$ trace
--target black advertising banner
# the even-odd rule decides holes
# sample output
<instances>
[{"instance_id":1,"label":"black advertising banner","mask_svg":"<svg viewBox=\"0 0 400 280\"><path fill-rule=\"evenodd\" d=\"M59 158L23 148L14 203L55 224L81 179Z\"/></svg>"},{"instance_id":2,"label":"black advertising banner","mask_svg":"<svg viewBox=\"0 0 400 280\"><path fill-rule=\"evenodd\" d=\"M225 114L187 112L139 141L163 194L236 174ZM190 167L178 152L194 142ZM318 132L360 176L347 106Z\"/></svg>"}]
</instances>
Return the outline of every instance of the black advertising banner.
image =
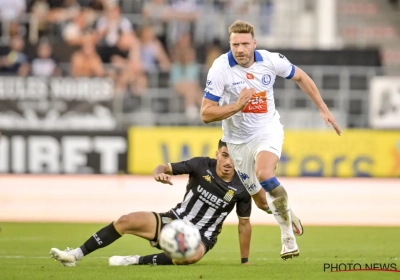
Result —
<instances>
[{"instance_id":1,"label":"black advertising banner","mask_svg":"<svg viewBox=\"0 0 400 280\"><path fill-rule=\"evenodd\" d=\"M117 123L112 111L112 107L114 96L113 84L111 80L104 78L73 78L69 77L57 78L22 77L0 77L0 130L17 130L72 131L111 131L116 129Z\"/></svg>"},{"instance_id":2,"label":"black advertising banner","mask_svg":"<svg viewBox=\"0 0 400 280\"><path fill-rule=\"evenodd\" d=\"M0 142L0 173L45 174L111 174L126 173L127 167L127 154L128 148L126 131L122 133L97 131L93 132L69 132L69 133L57 131L52 132L34 131L20 132L22 131L6 131L2 130Z\"/></svg>"}]
</instances>

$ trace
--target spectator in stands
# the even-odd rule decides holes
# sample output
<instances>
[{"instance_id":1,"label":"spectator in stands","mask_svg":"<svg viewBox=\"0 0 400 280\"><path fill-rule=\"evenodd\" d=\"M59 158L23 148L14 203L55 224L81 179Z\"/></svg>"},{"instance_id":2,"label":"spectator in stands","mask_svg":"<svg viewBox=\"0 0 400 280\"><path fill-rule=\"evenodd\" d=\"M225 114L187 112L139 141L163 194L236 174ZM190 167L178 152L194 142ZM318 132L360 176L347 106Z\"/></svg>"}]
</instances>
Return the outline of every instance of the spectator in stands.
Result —
<instances>
[{"instance_id":1,"label":"spectator in stands","mask_svg":"<svg viewBox=\"0 0 400 280\"><path fill-rule=\"evenodd\" d=\"M116 92L119 93L126 92L129 88L132 93L137 96L141 95L147 88L147 79L142 66L140 52L140 44L136 37L131 38L128 34L124 34L119 37L116 47L110 49L111 63L113 67L111 74L115 82Z\"/></svg>"},{"instance_id":2,"label":"spectator in stands","mask_svg":"<svg viewBox=\"0 0 400 280\"><path fill-rule=\"evenodd\" d=\"M153 28L149 25L143 25L139 33L141 62L143 66L144 71L147 73L162 71L169 71L171 64L168 56L163 46L159 40L155 35Z\"/></svg>"},{"instance_id":3,"label":"spectator in stands","mask_svg":"<svg viewBox=\"0 0 400 280\"><path fill-rule=\"evenodd\" d=\"M191 22L198 18L198 13L184 10L179 10L175 5L175 9L168 4L165 0L148 0L144 5L142 9L142 13L143 17L147 20L147 23L151 24L157 37L166 48L168 44L166 37L167 23L171 21ZM174 44L177 40L174 39L172 42Z\"/></svg>"},{"instance_id":4,"label":"spectator in stands","mask_svg":"<svg viewBox=\"0 0 400 280\"><path fill-rule=\"evenodd\" d=\"M80 11L79 13L75 15L75 17L64 26L62 33L63 38L66 43L72 46L74 46L81 45L84 32L88 25L86 20L84 11Z\"/></svg>"},{"instance_id":5,"label":"spectator in stands","mask_svg":"<svg viewBox=\"0 0 400 280\"><path fill-rule=\"evenodd\" d=\"M121 11L119 5L111 5L107 7L106 14L99 19L96 24L97 39L100 47L99 52L103 61L109 63L111 57L113 49L117 44L120 36L125 36L124 40L130 40L133 45L135 38L135 34L130 21L126 18L121 16Z\"/></svg>"},{"instance_id":6,"label":"spectator in stands","mask_svg":"<svg viewBox=\"0 0 400 280\"><path fill-rule=\"evenodd\" d=\"M50 3L55 1L53 1L49 2L51 9L47 16L47 18L48 22L53 23L62 23L73 19L76 15L80 13L81 9L81 7L77 0L65 0L61 3ZM56 1L59 2L61 1Z\"/></svg>"},{"instance_id":7,"label":"spectator in stands","mask_svg":"<svg viewBox=\"0 0 400 280\"><path fill-rule=\"evenodd\" d=\"M34 76L44 77L59 76L61 75L61 69L58 67L57 62L52 56L53 51L50 43L46 40L42 40L39 44L37 48L37 55L31 62L31 74Z\"/></svg>"},{"instance_id":8,"label":"spectator in stands","mask_svg":"<svg viewBox=\"0 0 400 280\"><path fill-rule=\"evenodd\" d=\"M96 52L95 44L96 44L95 36L93 32L87 31L84 35L82 39L82 45L81 49L77 51L72 55L71 64L71 75L75 77L101 77L105 75L105 71L99 55Z\"/></svg>"},{"instance_id":9,"label":"spectator in stands","mask_svg":"<svg viewBox=\"0 0 400 280\"><path fill-rule=\"evenodd\" d=\"M196 0L174 0L171 5L172 13L176 15L174 18L178 20L172 22L171 31L169 38L169 43L174 44L185 34L192 34L193 32L192 27L192 23L196 21L200 14L199 7L196 2Z\"/></svg>"},{"instance_id":10,"label":"spectator in stands","mask_svg":"<svg viewBox=\"0 0 400 280\"><path fill-rule=\"evenodd\" d=\"M50 10L50 6L47 1L48 0L37 0L33 2L31 9L31 13L32 19L30 23L31 25L36 23L38 28L39 36L42 36L47 34L48 23L47 22L47 17Z\"/></svg>"},{"instance_id":11,"label":"spectator in stands","mask_svg":"<svg viewBox=\"0 0 400 280\"><path fill-rule=\"evenodd\" d=\"M5 22L11 22L18 21L24 14L26 10L26 0L1 0L0 3L0 21Z\"/></svg>"},{"instance_id":12,"label":"spectator in stands","mask_svg":"<svg viewBox=\"0 0 400 280\"><path fill-rule=\"evenodd\" d=\"M187 48L178 52L175 57L176 59L172 65L170 76L170 84L174 89L176 93L180 95L184 98L185 106L185 112L188 119L193 120L197 119L199 116L199 108L201 104L202 98L202 91L199 83L200 77L200 67L195 59L195 50L192 48Z\"/></svg>"},{"instance_id":13,"label":"spectator in stands","mask_svg":"<svg viewBox=\"0 0 400 280\"><path fill-rule=\"evenodd\" d=\"M23 53L24 47L24 42L21 37L16 36L11 39L10 49L5 56L0 57L0 72L3 74L16 75L23 76L27 76L29 72L29 65L27 56Z\"/></svg>"},{"instance_id":14,"label":"spectator in stands","mask_svg":"<svg viewBox=\"0 0 400 280\"><path fill-rule=\"evenodd\" d=\"M219 40L214 40L213 44L212 45L208 47L206 56L205 71L206 73L210 69L215 59L217 59L221 54L222 56L222 48L221 48Z\"/></svg>"}]
</instances>

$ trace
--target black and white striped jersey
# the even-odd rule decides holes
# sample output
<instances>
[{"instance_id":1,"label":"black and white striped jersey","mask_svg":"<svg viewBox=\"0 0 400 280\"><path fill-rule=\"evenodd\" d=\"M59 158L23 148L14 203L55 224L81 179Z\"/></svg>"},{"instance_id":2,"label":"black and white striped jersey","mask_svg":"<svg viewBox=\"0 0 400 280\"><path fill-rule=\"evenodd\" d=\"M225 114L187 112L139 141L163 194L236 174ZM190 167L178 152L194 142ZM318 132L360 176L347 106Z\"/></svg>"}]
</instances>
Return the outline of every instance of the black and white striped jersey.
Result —
<instances>
[{"instance_id":1,"label":"black and white striped jersey","mask_svg":"<svg viewBox=\"0 0 400 280\"><path fill-rule=\"evenodd\" d=\"M181 219L187 220L194 224L199 230L201 234L209 240L216 239L222 229L222 225L226 217L233 209L236 203L236 211L238 216L242 218L249 218L251 213L251 208L252 202L251 197L247 191L236 173L231 182L225 182L217 175L216 170L217 160L206 157L196 157L189 160L176 163L171 163L172 175L189 174L189 179L187 185L186 192L183 201L170 210Z\"/></svg>"}]
</instances>

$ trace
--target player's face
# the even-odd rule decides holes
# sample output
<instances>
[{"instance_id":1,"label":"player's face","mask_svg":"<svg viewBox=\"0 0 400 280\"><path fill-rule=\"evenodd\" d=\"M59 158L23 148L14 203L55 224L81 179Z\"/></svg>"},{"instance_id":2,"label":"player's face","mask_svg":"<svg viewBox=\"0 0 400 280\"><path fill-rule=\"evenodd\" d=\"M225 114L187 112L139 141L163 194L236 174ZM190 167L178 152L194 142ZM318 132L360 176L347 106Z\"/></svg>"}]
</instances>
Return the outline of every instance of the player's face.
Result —
<instances>
[{"instance_id":1,"label":"player's face","mask_svg":"<svg viewBox=\"0 0 400 280\"><path fill-rule=\"evenodd\" d=\"M256 42L250 33L231 33L230 40L230 45L233 56L238 64L243 67L248 67L252 65L254 61L254 51L256 47Z\"/></svg>"},{"instance_id":2,"label":"player's face","mask_svg":"<svg viewBox=\"0 0 400 280\"><path fill-rule=\"evenodd\" d=\"M227 147L222 147L217 151L216 155L217 163L217 171L221 173L222 175L227 176L232 175L234 172L234 165L232 160L230 157Z\"/></svg>"}]
</instances>

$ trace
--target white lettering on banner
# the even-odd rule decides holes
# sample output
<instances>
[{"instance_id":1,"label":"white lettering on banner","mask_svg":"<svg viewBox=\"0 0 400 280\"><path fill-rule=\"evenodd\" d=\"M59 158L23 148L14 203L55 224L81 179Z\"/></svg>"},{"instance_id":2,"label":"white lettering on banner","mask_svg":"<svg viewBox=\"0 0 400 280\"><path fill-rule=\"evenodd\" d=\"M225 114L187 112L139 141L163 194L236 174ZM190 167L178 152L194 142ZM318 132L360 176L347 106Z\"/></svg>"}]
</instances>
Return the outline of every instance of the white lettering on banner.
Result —
<instances>
[{"instance_id":1,"label":"white lettering on banner","mask_svg":"<svg viewBox=\"0 0 400 280\"><path fill-rule=\"evenodd\" d=\"M60 173L60 160L59 162L60 154L60 150L58 141L54 138L50 136L31 136L28 140L29 149L28 154L29 154L28 159L29 163L28 167L31 173Z\"/></svg>"},{"instance_id":2,"label":"white lettering on banner","mask_svg":"<svg viewBox=\"0 0 400 280\"><path fill-rule=\"evenodd\" d=\"M54 174L63 173L72 174L81 173L88 174L98 172L104 174L117 174L119 170L119 154L125 154L127 150L127 145L125 137L113 136L61 136L60 140L52 136L30 136L26 138L20 135L9 137L3 135L0 140L0 173L32 173L41 174L50 173ZM99 159L93 163L88 161L89 154L97 154Z\"/></svg>"},{"instance_id":3,"label":"white lettering on banner","mask_svg":"<svg viewBox=\"0 0 400 280\"><path fill-rule=\"evenodd\" d=\"M0 139L0 171L1 173L5 173L9 172L9 159L8 155L9 147L9 142L7 137L3 136L1 136Z\"/></svg>"},{"instance_id":4,"label":"white lettering on banner","mask_svg":"<svg viewBox=\"0 0 400 280\"><path fill-rule=\"evenodd\" d=\"M400 128L400 77L393 77L383 76L381 77L375 77L371 80L370 87L370 115L369 113L370 123L371 127L376 128L386 128L396 129Z\"/></svg>"},{"instance_id":5,"label":"white lettering on banner","mask_svg":"<svg viewBox=\"0 0 400 280\"><path fill-rule=\"evenodd\" d=\"M91 102L106 101L113 99L114 93L112 83L107 80L103 79L91 78L82 78L78 79L74 78L53 78L50 82L51 95L56 98L63 99L70 101L76 101L83 100Z\"/></svg>"},{"instance_id":6,"label":"white lettering on banner","mask_svg":"<svg viewBox=\"0 0 400 280\"><path fill-rule=\"evenodd\" d=\"M13 157L12 164L12 171L15 173L22 173L26 172L24 163L25 151L25 147L26 147L24 138L21 136L15 136L13 139L13 144L14 148L12 150L12 159Z\"/></svg>"},{"instance_id":7,"label":"white lettering on banner","mask_svg":"<svg viewBox=\"0 0 400 280\"><path fill-rule=\"evenodd\" d=\"M67 78L9 77L0 77L0 129L21 130L76 130L107 131L116 129L117 123L112 111L112 105L114 97L114 88L112 80L105 78Z\"/></svg>"},{"instance_id":8,"label":"white lettering on banner","mask_svg":"<svg viewBox=\"0 0 400 280\"><path fill-rule=\"evenodd\" d=\"M101 164L100 168L102 171L102 173L111 174L118 172L117 168L118 164L118 153L124 153L127 149L127 147L125 139L120 137L118 138L114 138L110 139L109 137L103 137L99 136L94 139L94 148L96 152L100 153L101 157Z\"/></svg>"},{"instance_id":9,"label":"white lettering on banner","mask_svg":"<svg viewBox=\"0 0 400 280\"><path fill-rule=\"evenodd\" d=\"M24 78L22 77L0 77L0 100L22 100L26 99L35 100L44 100L48 98L48 90L45 78L31 77Z\"/></svg>"},{"instance_id":10,"label":"white lettering on banner","mask_svg":"<svg viewBox=\"0 0 400 280\"><path fill-rule=\"evenodd\" d=\"M87 166L87 158L84 153L89 153L91 149L91 144L89 138L84 136L67 136L62 138L63 154L63 164L65 173L79 173L78 166Z\"/></svg>"}]
</instances>

